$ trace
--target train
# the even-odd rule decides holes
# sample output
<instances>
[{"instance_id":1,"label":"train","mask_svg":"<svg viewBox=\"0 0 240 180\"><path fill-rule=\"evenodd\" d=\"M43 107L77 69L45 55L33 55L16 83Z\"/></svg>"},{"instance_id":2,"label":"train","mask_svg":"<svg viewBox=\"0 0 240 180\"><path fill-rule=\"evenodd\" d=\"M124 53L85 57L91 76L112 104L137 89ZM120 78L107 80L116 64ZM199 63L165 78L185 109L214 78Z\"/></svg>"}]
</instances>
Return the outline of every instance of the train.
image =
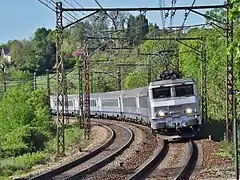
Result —
<instances>
[{"instance_id":1,"label":"train","mask_svg":"<svg viewBox=\"0 0 240 180\"><path fill-rule=\"evenodd\" d=\"M196 83L192 78L182 78L180 71L163 71L156 80L152 81L148 86L129 90L125 90L109 92L95 93L90 93L90 116L113 119L138 123L150 126L153 133L172 134L176 134L180 135L188 131L192 131L196 132L200 130L202 126L202 118L200 110L199 101ZM68 113L73 116L80 114L79 109L79 94L68 95ZM56 96L51 96L50 98L51 110L53 114L56 114Z\"/></svg>"}]
</instances>

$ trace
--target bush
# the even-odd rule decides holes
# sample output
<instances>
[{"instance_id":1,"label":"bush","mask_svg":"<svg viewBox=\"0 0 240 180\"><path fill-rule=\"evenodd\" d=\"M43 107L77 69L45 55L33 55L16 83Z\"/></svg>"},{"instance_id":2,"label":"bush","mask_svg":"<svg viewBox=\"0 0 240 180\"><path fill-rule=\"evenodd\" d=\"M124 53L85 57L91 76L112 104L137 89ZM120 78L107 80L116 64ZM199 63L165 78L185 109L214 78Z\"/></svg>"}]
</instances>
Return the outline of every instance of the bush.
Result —
<instances>
[{"instance_id":1,"label":"bush","mask_svg":"<svg viewBox=\"0 0 240 180\"><path fill-rule=\"evenodd\" d=\"M5 158L13 156L15 157L17 156L39 151L43 149L45 144L55 133L55 126L54 122L49 114L47 102L47 97L44 91L40 89L36 91L32 91L32 86L26 84L19 88L10 88L4 95L0 104L0 132L1 142L0 156Z\"/></svg>"},{"instance_id":2,"label":"bush","mask_svg":"<svg viewBox=\"0 0 240 180\"><path fill-rule=\"evenodd\" d=\"M3 141L2 148L3 154L2 152L2 157L7 157L14 156L14 157L25 154L25 153L36 152L43 149L44 148L44 144L49 138L43 133L38 129L34 127L32 127L26 126L22 128L18 128L11 132L5 135L5 140Z\"/></svg>"},{"instance_id":3,"label":"bush","mask_svg":"<svg viewBox=\"0 0 240 180\"><path fill-rule=\"evenodd\" d=\"M3 176L7 176L11 175L15 172L21 170L25 171L30 169L36 164L38 164L43 163L45 156L45 154L40 152L36 152L38 153L29 153L22 155L24 156L12 157L7 159L1 160L0 167L0 174Z\"/></svg>"}]
</instances>

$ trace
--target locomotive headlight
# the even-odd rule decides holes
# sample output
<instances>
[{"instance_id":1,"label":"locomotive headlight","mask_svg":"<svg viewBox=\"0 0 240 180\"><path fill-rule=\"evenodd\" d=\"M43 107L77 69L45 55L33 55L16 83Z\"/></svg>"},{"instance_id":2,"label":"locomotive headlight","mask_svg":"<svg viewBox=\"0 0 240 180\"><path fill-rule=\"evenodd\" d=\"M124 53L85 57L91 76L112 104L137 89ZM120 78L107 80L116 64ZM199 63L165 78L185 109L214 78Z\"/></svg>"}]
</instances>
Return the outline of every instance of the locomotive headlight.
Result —
<instances>
[{"instance_id":1,"label":"locomotive headlight","mask_svg":"<svg viewBox=\"0 0 240 180\"><path fill-rule=\"evenodd\" d=\"M161 117L163 117L167 115L167 113L163 111L160 110L157 114L156 112L156 116Z\"/></svg>"},{"instance_id":2,"label":"locomotive headlight","mask_svg":"<svg viewBox=\"0 0 240 180\"><path fill-rule=\"evenodd\" d=\"M190 114L194 111L192 110L194 109L188 108L184 111L188 114Z\"/></svg>"},{"instance_id":3,"label":"locomotive headlight","mask_svg":"<svg viewBox=\"0 0 240 180\"><path fill-rule=\"evenodd\" d=\"M166 115L165 114L163 111L159 111L158 114L161 118L162 117Z\"/></svg>"}]
</instances>

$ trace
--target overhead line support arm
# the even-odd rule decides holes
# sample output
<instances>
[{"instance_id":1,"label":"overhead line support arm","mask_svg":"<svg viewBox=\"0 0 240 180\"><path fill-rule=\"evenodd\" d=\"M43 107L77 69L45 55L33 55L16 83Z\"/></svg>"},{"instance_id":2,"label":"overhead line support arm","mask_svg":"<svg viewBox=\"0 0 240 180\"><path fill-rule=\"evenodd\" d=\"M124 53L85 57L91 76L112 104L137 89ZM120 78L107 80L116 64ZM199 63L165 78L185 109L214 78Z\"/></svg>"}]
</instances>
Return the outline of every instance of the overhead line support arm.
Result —
<instances>
[{"instance_id":1,"label":"overhead line support arm","mask_svg":"<svg viewBox=\"0 0 240 180\"><path fill-rule=\"evenodd\" d=\"M210 19L221 24L226 25L226 23L221 21L217 19L207 15L199 12L192 9L189 10L192 11L192 12L202 16L206 18Z\"/></svg>"},{"instance_id":2,"label":"overhead line support arm","mask_svg":"<svg viewBox=\"0 0 240 180\"><path fill-rule=\"evenodd\" d=\"M89 36L84 37L87 39L109 39L116 40L114 39L129 40L127 39L131 40L128 38L126 38L122 37L124 38L120 37L119 38L111 37L99 37ZM177 39L175 38L144 38L141 40L158 40L156 41L165 40L175 40ZM176 38L179 40L201 40L201 38L193 37L178 37L180 38Z\"/></svg>"},{"instance_id":3,"label":"overhead line support arm","mask_svg":"<svg viewBox=\"0 0 240 180\"><path fill-rule=\"evenodd\" d=\"M204 9L222 8L226 8L228 6L226 5L203 5L201 6L187 6L169 7L155 7L147 8L149 7L143 8L83 8L85 9L79 8L63 8L63 11L101 11L99 10L106 11L139 11L151 11L168 10L173 10L171 9L177 10L181 10Z\"/></svg>"},{"instance_id":4,"label":"overhead line support arm","mask_svg":"<svg viewBox=\"0 0 240 180\"><path fill-rule=\"evenodd\" d=\"M99 12L100 11L96 11L82 18L80 18L80 19L73 22L63 27L63 29L65 29L83 20Z\"/></svg>"}]
</instances>

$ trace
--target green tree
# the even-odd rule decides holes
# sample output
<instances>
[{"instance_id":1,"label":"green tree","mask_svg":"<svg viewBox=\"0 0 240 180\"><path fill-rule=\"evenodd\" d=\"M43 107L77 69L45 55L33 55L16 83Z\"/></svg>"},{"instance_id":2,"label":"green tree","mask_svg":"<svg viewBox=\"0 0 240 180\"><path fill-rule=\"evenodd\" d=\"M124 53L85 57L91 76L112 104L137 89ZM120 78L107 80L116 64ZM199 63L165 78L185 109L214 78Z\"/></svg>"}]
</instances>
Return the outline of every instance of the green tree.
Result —
<instances>
[{"instance_id":1,"label":"green tree","mask_svg":"<svg viewBox=\"0 0 240 180\"><path fill-rule=\"evenodd\" d=\"M50 29L42 28L38 28L36 32L32 41L33 44L35 49L35 67L39 72L41 74L45 73L45 70L48 69L52 69L55 63L55 55L56 53L55 44L52 40L53 38L53 34L52 34Z\"/></svg>"},{"instance_id":2,"label":"green tree","mask_svg":"<svg viewBox=\"0 0 240 180\"><path fill-rule=\"evenodd\" d=\"M20 41L16 40L12 41L9 41L7 46L9 47L10 51L11 59L12 63L13 63L18 66L21 66L23 63L24 48L22 43Z\"/></svg>"}]
</instances>

